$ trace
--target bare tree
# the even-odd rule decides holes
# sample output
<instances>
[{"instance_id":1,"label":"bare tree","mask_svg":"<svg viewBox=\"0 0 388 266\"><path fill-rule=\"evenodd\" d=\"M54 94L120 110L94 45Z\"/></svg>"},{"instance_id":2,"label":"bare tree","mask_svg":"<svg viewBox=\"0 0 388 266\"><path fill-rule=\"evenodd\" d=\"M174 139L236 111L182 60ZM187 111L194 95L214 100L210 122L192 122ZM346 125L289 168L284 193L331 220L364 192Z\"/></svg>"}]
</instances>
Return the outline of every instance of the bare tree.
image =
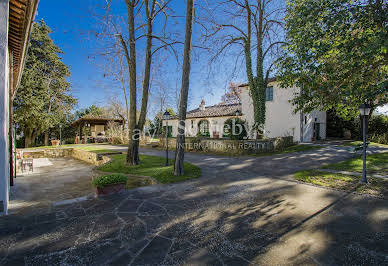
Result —
<instances>
[{"instance_id":1,"label":"bare tree","mask_svg":"<svg viewBox=\"0 0 388 266\"><path fill-rule=\"evenodd\" d=\"M282 20L284 8L279 1L271 0L220 0L211 2L212 7L206 16L203 25L205 29L204 40L211 43L215 50L212 60L214 62L222 56L226 55L233 51L243 55L250 92L253 102L254 108L255 128L261 136L262 133L260 129L265 123L265 114L266 110L265 101L265 93L271 71L273 71L275 61L281 52L281 44L284 44L282 33L283 22Z\"/></svg>"},{"instance_id":2,"label":"bare tree","mask_svg":"<svg viewBox=\"0 0 388 266\"><path fill-rule=\"evenodd\" d=\"M179 122L176 149L174 168L174 175L179 176L184 175L184 155L185 133L185 124L187 108L187 102L189 89L189 85L191 62L192 34L193 23L194 9L194 0L187 0L186 18L185 37L184 53L182 71L182 83L180 96L179 113Z\"/></svg>"},{"instance_id":3,"label":"bare tree","mask_svg":"<svg viewBox=\"0 0 388 266\"><path fill-rule=\"evenodd\" d=\"M231 82L229 85L227 90L225 94L221 97L222 102L227 103L239 103L241 100L241 88L237 83Z\"/></svg>"},{"instance_id":4,"label":"bare tree","mask_svg":"<svg viewBox=\"0 0 388 266\"><path fill-rule=\"evenodd\" d=\"M112 97L109 97L107 107L106 105L105 110L108 114L108 117L117 118L119 118L123 120L123 128L125 128L125 126L128 120L127 113L127 109L125 105L123 105L122 101L121 101L116 97ZM128 126L127 129L127 134L125 135L128 135Z\"/></svg>"},{"instance_id":5,"label":"bare tree","mask_svg":"<svg viewBox=\"0 0 388 266\"><path fill-rule=\"evenodd\" d=\"M152 59L155 54L164 49L169 49L175 55L172 46L178 42L174 40L174 34L167 34L168 6L171 0L124 0L126 8L127 14L125 19L119 16L112 16L112 0L109 0L104 8L106 12L100 19L103 26L102 32L98 32L97 36L106 40L111 41L111 48L103 47L108 51L103 53L108 57L114 58L119 70L115 75L115 80L119 82L122 88L126 105L128 121L128 136L129 140L128 151L126 160L128 164L133 165L139 164L139 140L146 121L150 84ZM144 67L142 79L142 94L140 108L140 113L137 119L138 103L137 91L138 69L138 62L139 50L144 51ZM157 34L154 29L154 24L156 20L160 23L161 27L157 27ZM137 45L138 43L144 41L146 45Z\"/></svg>"}]
</instances>

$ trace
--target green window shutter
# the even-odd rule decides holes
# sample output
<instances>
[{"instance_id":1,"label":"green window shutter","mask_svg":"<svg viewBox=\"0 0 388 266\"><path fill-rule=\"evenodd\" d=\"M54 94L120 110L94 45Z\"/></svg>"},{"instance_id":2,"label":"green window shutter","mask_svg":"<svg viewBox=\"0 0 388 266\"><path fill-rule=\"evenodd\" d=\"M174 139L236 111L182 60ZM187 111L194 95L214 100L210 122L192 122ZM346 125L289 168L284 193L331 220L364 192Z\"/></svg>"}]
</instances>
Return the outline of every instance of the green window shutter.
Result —
<instances>
[{"instance_id":1,"label":"green window shutter","mask_svg":"<svg viewBox=\"0 0 388 266\"><path fill-rule=\"evenodd\" d=\"M273 101L273 87L267 87L266 90L266 101Z\"/></svg>"}]
</instances>

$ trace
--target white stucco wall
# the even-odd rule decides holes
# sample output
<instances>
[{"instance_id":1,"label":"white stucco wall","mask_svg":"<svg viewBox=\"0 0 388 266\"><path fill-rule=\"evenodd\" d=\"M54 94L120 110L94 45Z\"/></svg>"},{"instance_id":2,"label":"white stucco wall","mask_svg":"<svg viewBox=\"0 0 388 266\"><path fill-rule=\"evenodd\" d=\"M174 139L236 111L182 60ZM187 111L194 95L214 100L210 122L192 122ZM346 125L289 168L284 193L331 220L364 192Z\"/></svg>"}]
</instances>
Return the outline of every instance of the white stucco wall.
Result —
<instances>
[{"instance_id":1,"label":"white stucco wall","mask_svg":"<svg viewBox=\"0 0 388 266\"><path fill-rule=\"evenodd\" d=\"M316 110L308 114L302 114L303 118L303 126L302 124L303 132L303 137L302 141L305 142L311 142L313 138L314 132L314 124L316 123L320 123L320 134L319 134L321 139L326 139L326 118L327 120L326 112Z\"/></svg>"},{"instance_id":2,"label":"white stucco wall","mask_svg":"<svg viewBox=\"0 0 388 266\"><path fill-rule=\"evenodd\" d=\"M295 142L311 142L313 137L315 118L317 123L320 123L320 135L322 139L326 139L326 112L318 111L314 111L310 114L301 114L300 112L294 113L294 108L290 101L299 90L299 88L281 88L278 83L273 82L268 85L273 87L273 101L266 101L266 111L265 134L266 137L270 138L286 136L293 136ZM243 117L248 123L251 128L254 123L253 104L248 87L243 87L241 96ZM253 130L250 134L250 138L255 138L255 133ZM305 124L304 115L307 119ZM303 136L301 136L301 131L303 131Z\"/></svg>"},{"instance_id":3,"label":"white stucco wall","mask_svg":"<svg viewBox=\"0 0 388 266\"><path fill-rule=\"evenodd\" d=\"M0 201L2 206L0 206L0 215L7 213L8 204L9 182L9 147L8 142L9 120L9 77L8 32L8 9L9 11L8 0L0 0Z\"/></svg>"},{"instance_id":4,"label":"white stucco wall","mask_svg":"<svg viewBox=\"0 0 388 266\"><path fill-rule=\"evenodd\" d=\"M273 101L266 101L266 111L265 136L269 138L288 136L293 136L295 142L311 142L314 134L314 123L320 123L320 135L321 139L326 139L326 112L318 111L314 111L309 114L305 114L300 112L294 113L294 107L290 101L294 98L295 94L299 92L299 88L281 88L278 83L273 82L268 85L273 87ZM205 119L209 121L209 125L210 137L215 129L220 132L220 136L222 139L222 131L224 123L229 117L212 117L210 118L195 118L186 120L186 136L196 136L198 131L198 125L199 121ZM252 128L254 121L253 104L248 87L243 87L241 94L242 114L241 118L247 121L249 138L254 139L256 133ZM168 125L172 126L172 136L176 137L178 130L178 120L170 120ZM163 124L165 127L165 120Z\"/></svg>"},{"instance_id":5,"label":"white stucco wall","mask_svg":"<svg viewBox=\"0 0 388 266\"><path fill-rule=\"evenodd\" d=\"M284 89L274 82L268 85L273 87L273 101L266 101L266 108L265 136L269 138L287 136L294 136L294 141L300 141L300 113L294 113L292 104L289 101L299 89L295 88L290 88ZM253 103L248 87L244 87L241 94L243 118L248 122L250 129L254 123ZM255 132L251 130L250 135L251 138L255 138Z\"/></svg>"}]
</instances>

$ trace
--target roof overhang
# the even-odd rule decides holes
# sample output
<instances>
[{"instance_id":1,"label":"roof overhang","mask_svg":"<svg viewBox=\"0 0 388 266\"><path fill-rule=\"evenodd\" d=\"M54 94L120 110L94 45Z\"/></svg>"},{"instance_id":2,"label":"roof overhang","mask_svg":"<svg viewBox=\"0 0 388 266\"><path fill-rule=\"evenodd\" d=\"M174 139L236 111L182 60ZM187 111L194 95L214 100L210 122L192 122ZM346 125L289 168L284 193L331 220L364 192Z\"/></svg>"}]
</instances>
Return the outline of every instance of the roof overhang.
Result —
<instances>
[{"instance_id":1,"label":"roof overhang","mask_svg":"<svg viewBox=\"0 0 388 266\"><path fill-rule=\"evenodd\" d=\"M13 75L12 90L11 89L12 96L15 90L18 86L20 82L24 65L25 59L27 53L28 43L32 26L33 21L35 16L39 0L9 0L9 23L8 42L8 46L10 53L11 66L13 71Z\"/></svg>"},{"instance_id":2,"label":"roof overhang","mask_svg":"<svg viewBox=\"0 0 388 266\"><path fill-rule=\"evenodd\" d=\"M270 77L272 78L268 78L268 83L270 83L275 82L277 78L275 77ZM237 87L243 88L246 87L249 87L249 84L247 83L243 83L245 84L241 84Z\"/></svg>"},{"instance_id":3,"label":"roof overhang","mask_svg":"<svg viewBox=\"0 0 388 266\"><path fill-rule=\"evenodd\" d=\"M114 122L118 123L123 124L123 119L111 118L86 118L82 117L78 119L71 124L72 126L76 126L86 124L106 124L111 121Z\"/></svg>"}]
</instances>

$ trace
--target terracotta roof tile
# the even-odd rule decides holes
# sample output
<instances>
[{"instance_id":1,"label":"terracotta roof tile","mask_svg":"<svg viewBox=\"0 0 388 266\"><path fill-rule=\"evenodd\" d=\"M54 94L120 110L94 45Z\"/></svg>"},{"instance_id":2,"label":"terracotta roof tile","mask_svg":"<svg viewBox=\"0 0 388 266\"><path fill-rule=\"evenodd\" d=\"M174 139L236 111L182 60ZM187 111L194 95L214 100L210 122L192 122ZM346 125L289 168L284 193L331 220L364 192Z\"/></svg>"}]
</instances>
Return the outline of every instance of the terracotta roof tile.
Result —
<instances>
[{"instance_id":1,"label":"terracotta roof tile","mask_svg":"<svg viewBox=\"0 0 388 266\"><path fill-rule=\"evenodd\" d=\"M199 108L189 111L186 116L187 119L194 118L211 117L232 116L236 116L236 111L239 111L241 114L241 103L236 103L232 104L220 104L212 106L205 107L204 111ZM177 116L175 116L170 119L177 119Z\"/></svg>"}]
</instances>

